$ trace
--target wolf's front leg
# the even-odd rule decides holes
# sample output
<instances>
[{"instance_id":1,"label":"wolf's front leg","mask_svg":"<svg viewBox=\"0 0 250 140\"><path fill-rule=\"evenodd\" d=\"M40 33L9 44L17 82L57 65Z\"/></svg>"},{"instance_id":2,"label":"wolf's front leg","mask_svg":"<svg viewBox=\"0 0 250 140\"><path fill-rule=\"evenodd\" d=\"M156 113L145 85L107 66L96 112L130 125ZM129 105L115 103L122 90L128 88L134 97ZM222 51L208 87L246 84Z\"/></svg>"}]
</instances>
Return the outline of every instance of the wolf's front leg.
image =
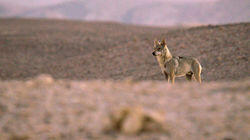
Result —
<instances>
[{"instance_id":1,"label":"wolf's front leg","mask_svg":"<svg viewBox=\"0 0 250 140\"><path fill-rule=\"evenodd\" d=\"M173 70L171 73L170 71L170 79L172 84L176 83L175 82L175 74Z\"/></svg>"},{"instance_id":2,"label":"wolf's front leg","mask_svg":"<svg viewBox=\"0 0 250 140\"><path fill-rule=\"evenodd\" d=\"M170 77L167 73L167 72L164 71L164 74L165 78L168 82L169 84Z\"/></svg>"}]
</instances>

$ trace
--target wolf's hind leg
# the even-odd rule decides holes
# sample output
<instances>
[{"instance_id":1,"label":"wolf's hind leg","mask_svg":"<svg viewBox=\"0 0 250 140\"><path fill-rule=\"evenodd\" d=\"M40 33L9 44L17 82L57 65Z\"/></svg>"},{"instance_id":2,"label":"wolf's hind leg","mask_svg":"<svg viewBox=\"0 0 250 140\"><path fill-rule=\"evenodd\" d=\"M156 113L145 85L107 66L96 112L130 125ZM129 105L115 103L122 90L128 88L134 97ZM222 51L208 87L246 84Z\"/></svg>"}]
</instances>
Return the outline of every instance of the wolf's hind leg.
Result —
<instances>
[{"instance_id":1,"label":"wolf's hind leg","mask_svg":"<svg viewBox=\"0 0 250 140\"><path fill-rule=\"evenodd\" d=\"M196 80L200 83L201 83L201 77L200 73L195 73L194 75Z\"/></svg>"},{"instance_id":2,"label":"wolf's hind leg","mask_svg":"<svg viewBox=\"0 0 250 140\"><path fill-rule=\"evenodd\" d=\"M194 62L192 66L193 71L194 75L195 78L197 82L201 83L201 74L202 68L198 61L194 61Z\"/></svg>"},{"instance_id":3,"label":"wolf's hind leg","mask_svg":"<svg viewBox=\"0 0 250 140\"><path fill-rule=\"evenodd\" d=\"M200 68L195 71L197 72L194 72L194 76L197 82L201 83L201 69Z\"/></svg>"}]
</instances>

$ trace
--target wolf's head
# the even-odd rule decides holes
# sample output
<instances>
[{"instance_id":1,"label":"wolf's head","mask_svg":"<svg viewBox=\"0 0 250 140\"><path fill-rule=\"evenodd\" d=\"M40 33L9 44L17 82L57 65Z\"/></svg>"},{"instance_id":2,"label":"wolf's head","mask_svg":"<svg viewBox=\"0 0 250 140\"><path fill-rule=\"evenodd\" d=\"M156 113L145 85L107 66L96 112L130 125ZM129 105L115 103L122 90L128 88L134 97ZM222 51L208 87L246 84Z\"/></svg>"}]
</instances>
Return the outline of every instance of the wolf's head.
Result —
<instances>
[{"instance_id":1,"label":"wolf's head","mask_svg":"<svg viewBox=\"0 0 250 140\"><path fill-rule=\"evenodd\" d=\"M155 56L161 56L166 53L167 49L168 51L167 46L167 45L165 39L161 41L156 40L154 41L154 45L153 50L155 50L151 53Z\"/></svg>"}]
</instances>

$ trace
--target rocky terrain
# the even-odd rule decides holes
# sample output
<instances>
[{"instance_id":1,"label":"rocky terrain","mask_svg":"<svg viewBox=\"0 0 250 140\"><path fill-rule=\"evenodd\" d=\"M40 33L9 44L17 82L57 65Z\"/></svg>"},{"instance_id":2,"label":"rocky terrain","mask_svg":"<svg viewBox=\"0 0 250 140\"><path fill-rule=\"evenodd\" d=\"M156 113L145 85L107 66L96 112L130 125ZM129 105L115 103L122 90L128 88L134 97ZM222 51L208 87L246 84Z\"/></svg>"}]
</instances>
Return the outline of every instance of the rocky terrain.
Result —
<instances>
[{"instance_id":1,"label":"rocky terrain","mask_svg":"<svg viewBox=\"0 0 250 140\"><path fill-rule=\"evenodd\" d=\"M176 140L183 139L198 140L202 139L211 140L246 140L250 139L249 131L250 121L249 101L250 97L249 46L249 35L250 23L244 23L215 26L204 26L188 28L180 27L164 28L121 24L109 22L87 22L59 20L0 19L0 139L7 140L59 139L114 140L141 140L156 139L163 140L172 139ZM200 84L194 82L185 82L184 78L178 78L175 85L169 84L165 82L156 60L152 54L153 40L156 38L160 39L166 38L169 49L175 55L187 55L197 57L203 67L202 78L204 83Z\"/></svg>"},{"instance_id":2,"label":"rocky terrain","mask_svg":"<svg viewBox=\"0 0 250 140\"><path fill-rule=\"evenodd\" d=\"M40 139L91 139L110 140L114 139L125 140L129 139L133 140L150 139L162 140L173 139L179 140L180 139L197 140L201 139L212 140L247 140L250 138L249 133L250 125L249 114L250 83L249 79L238 82L212 82L200 84L194 83L179 83L172 85L158 81L151 81L135 82L130 80L120 81L100 81L102 80L86 81L56 80L47 75L42 75L25 81L8 81L0 82L0 139L13 139L17 140ZM111 118L112 112L116 113L115 117L125 118L122 132L118 129L107 129L113 127L110 121L116 121ZM125 111L124 107L133 112L127 117L120 113ZM157 129L160 125L165 129ZM144 112L140 113L141 108ZM154 121L156 123L148 123Z\"/></svg>"},{"instance_id":3,"label":"rocky terrain","mask_svg":"<svg viewBox=\"0 0 250 140\"><path fill-rule=\"evenodd\" d=\"M153 46L153 40L156 38L160 39L165 38L169 48L173 55L182 56L192 56L197 58L201 63L203 68L202 77L203 81L220 81L244 79L250 76L249 65L249 37L250 23L245 23L228 25L212 26L205 26L189 28L158 28L139 26L127 25L115 23L67 21L61 20L40 20L18 19L0 19L0 79L6 80L11 79L24 79L44 73L52 75L56 78L85 80L94 79L118 79L131 78L135 80L163 80L158 64L155 58L152 54Z\"/></svg>"}]
</instances>

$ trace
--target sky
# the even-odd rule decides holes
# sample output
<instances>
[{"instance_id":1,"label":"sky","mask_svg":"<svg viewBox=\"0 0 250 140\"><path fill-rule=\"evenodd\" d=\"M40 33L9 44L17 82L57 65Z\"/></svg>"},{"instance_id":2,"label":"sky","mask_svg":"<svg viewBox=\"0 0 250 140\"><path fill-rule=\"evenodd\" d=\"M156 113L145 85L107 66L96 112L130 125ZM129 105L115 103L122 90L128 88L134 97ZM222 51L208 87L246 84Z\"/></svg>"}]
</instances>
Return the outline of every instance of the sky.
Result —
<instances>
[{"instance_id":1,"label":"sky","mask_svg":"<svg viewBox=\"0 0 250 140\"><path fill-rule=\"evenodd\" d=\"M20 5L29 7L33 7L44 6L51 5L64 2L67 1L78 1L76 0L0 0L0 2L8 3L9 4ZM158 1L165 1L180 2L194 2L209 1L218 1L216 0L155 0ZM154 1L152 0L145 0L146 1ZM141 1L145 1L143 0L141 0Z\"/></svg>"},{"instance_id":2,"label":"sky","mask_svg":"<svg viewBox=\"0 0 250 140\"><path fill-rule=\"evenodd\" d=\"M34 7L39 6L43 6L55 4L67 1L71 1L69 0L0 0L0 2L8 3L16 5L19 5L31 7L36 6Z\"/></svg>"}]
</instances>

